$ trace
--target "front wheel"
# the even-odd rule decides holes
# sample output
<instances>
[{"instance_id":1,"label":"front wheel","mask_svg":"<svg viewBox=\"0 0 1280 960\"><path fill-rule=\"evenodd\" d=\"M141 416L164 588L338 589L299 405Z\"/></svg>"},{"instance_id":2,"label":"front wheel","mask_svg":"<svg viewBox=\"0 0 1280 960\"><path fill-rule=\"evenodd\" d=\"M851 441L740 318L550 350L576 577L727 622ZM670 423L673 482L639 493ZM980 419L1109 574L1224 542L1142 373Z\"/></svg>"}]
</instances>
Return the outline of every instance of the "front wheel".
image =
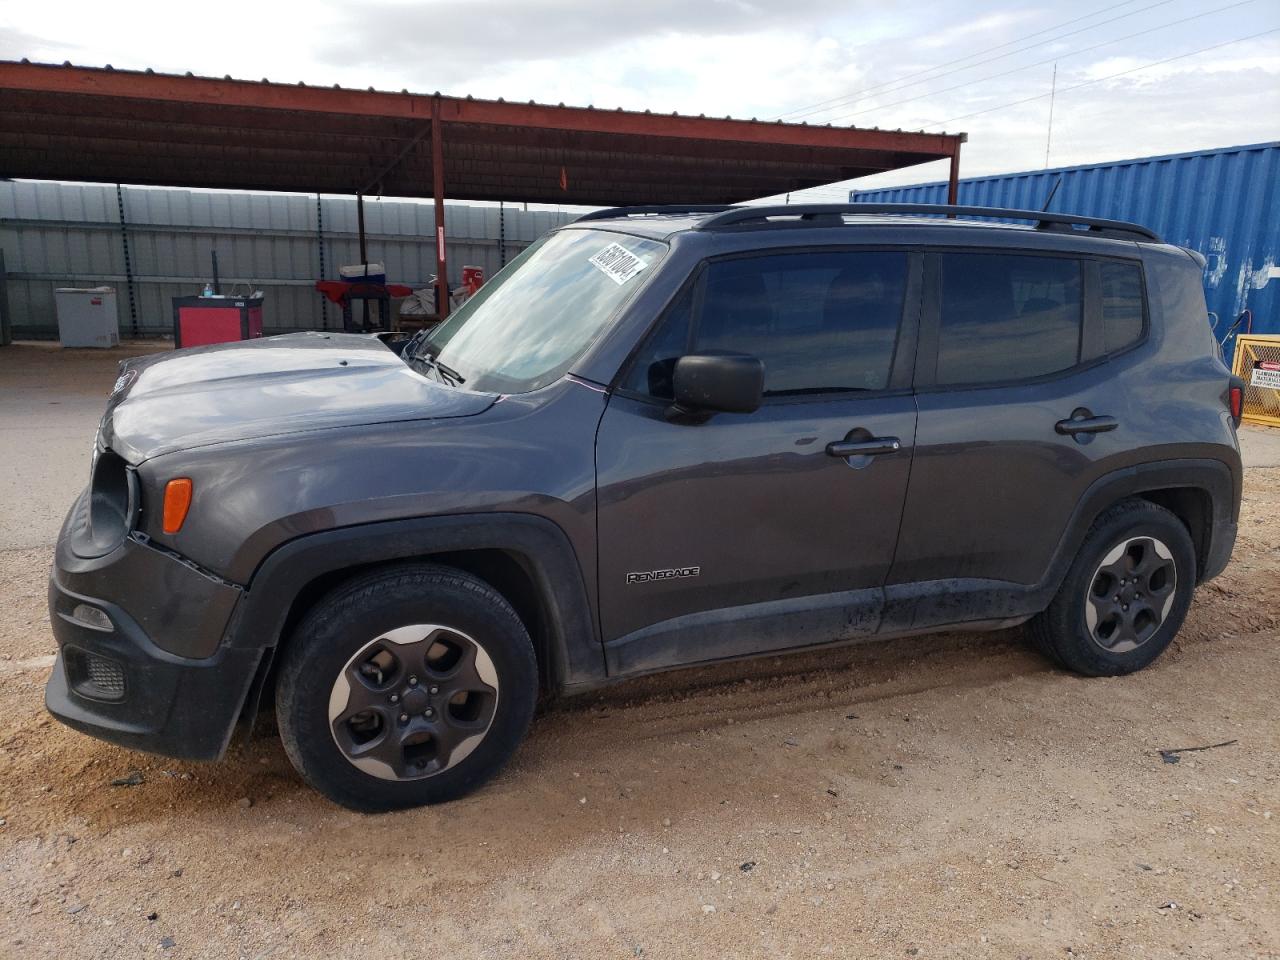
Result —
<instances>
[{"instance_id":1,"label":"front wheel","mask_svg":"<svg viewBox=\"0 0 1280 960\"><path fill-rule=\"evenodd\" d=\"M1174 639L1189 608L1196 580L1196 560L1193 542L1183 523L1170 511L1144 500L1127 500L1105 511L1093 524L1050 607L1029 623L1030 634L1038 649L1069 669L1087 676L1115 676L1139 670L1154 661Z\"/></svg>"},{"instance_id":2,"label":"front wheel","mask_svg":"<svg viewBox=\"0 0 1280 960\"><path fill-rule=\"evenodd\" d=\"M385 570L354 579L320 601L302 620L283 653L277 688L277 710L282 741L289 758L307 782L341 805L368 813L451 800L474 789L494 775L515 750L529 726L537 696L537 663L528 632L508 602L487 584L465 573L436 565L415 564Z\"/></svg>"}]
</instances>

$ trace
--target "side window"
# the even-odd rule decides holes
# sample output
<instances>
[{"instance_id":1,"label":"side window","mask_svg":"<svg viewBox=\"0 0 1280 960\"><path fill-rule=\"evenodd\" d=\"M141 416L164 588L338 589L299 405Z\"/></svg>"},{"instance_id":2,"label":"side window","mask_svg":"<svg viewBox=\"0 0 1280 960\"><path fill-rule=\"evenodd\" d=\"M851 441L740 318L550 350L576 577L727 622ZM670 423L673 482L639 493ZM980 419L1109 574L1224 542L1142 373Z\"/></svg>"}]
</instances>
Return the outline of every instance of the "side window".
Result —
<instances>
[{"instance_id":1,"label":"side window","mask_svg":"<svg viewBox=\"0 0 1280 960\"><path fill-rule=\"evenodd\" d=\"M1143 282L1141 268L1134 263L1102 262L1100 267L1104 348L1106 353L1118 352L1134 344L1142 336L1144 324Z\"/></svg>"},{"instance_id":2,"label":"side window","mask_svg":"<svg viewBox=\"0 0 1280 960\"><path fill-rule=\"evenodd\" d=\"M975 253L948 253L941 256L942 274L937 372L937 383L957 385L1025 379L1061 371L1075 365L1079 358L1083 309L1080 262L1067 258Z\"/></svg>"},{"instance_id":3,"label":"side window","mask_svg":"<svg viewBox=\"0 0 1280 960\"><path fill-rule=\"evenodd\" d=\"M685 293L642 349L624 381L625 388L669 400L675 359L687 353L744 353L758 357L765 366L765 395L779 396L826 392L879 390L887 387L903 308L907 274L906 253L830 251L798 254L781 254L716 261L707 266L699 287ZM691 343L687 335L690 313L694 313Z\"/></svg>"},{"instance_id":4,"label":"side window","mask_svg":"<svg viewBox=\"0 0 1280 960\"><path fill-rule=\"evenodd\" d=\"M880 390L887 387L905 296L907 261L905 253L832 251L798 254L781 254L713 262L707 270L703 300L696 322L693 347L695 353L737 352L757 356L765 365L765 396L842 391Z\"/></svg>"}]
</instances>

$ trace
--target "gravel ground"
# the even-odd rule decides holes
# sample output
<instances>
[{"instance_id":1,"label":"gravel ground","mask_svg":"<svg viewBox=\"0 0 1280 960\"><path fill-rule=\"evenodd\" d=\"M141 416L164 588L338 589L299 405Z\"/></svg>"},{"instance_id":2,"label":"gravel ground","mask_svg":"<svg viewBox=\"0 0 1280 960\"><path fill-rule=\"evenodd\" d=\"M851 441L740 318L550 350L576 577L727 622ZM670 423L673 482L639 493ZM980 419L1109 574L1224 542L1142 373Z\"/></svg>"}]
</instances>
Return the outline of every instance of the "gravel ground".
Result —
<instances>
[{"instance_id":1,"label":"gravel ground","mask_svg":"<svg viewBox=\"0 0 1280 960\"><path fill-rule=\"evenodd\" d=\"M219 765L187 764L125 751L74 733L47 717L40 701L53 650L44 603L49 547L0 550L0 957L692 957L1280 957L1280 655L1280 469L1253 469L1247 476L1241 538L1227 576L1200 589L1181 638L1155 666L1131 678L1086 681L1052 669L1024 648L1019 632L923 637L647 678L596 697L549 706L505 774L479 794L443 807L368 818L336 808L301 784L268 726ZM1164 763L1158 749L1233 742Z\"/></svg>"}]
</instances>

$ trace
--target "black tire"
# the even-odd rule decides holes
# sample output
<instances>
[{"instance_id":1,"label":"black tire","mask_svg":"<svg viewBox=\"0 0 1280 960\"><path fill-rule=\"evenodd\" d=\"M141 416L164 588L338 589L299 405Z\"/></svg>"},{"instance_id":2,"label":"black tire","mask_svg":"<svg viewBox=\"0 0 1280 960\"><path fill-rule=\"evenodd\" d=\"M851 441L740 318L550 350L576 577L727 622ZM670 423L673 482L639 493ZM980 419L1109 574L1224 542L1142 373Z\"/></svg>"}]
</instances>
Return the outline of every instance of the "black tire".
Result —
<instances>
[{"instance_id":1,"label":"black tire","mask_svg":"<svg viewBox=\"0 0 1280 960\"><path fill-rule=\"evenodd\" d=\"M539 692L536 658L528 632L510 604L488 584L463 572L435 564L415 563L385 569L352 579L321 599L300 622L282 653L276 688L277 714L282 742L291 762L308 783L339 804L361 812L378 812L448 801L478 788L501 769L526 734ZM422 625L441 625L421 642L410 641ZM344 720L347 705L367 702L370 708ZM478 692L451 694L452 688L469 682ZM459 734L455 728L469 723L479 734ZM437 648L456 658L450 668L446 655L430 660ZM331 725L331 698L339 711ZM416 737L423 742L404 746Z\"/></svg>"},{"instance_id":2,"label":"black tire","mask_svg":"<svg viewBox=\"0 0 1280 960\"><path fill-rule=\"evenodd\" d=\"M1177 635L1190 605L1198 573L1194 545L1184 524L1172 512L1148 501L1136 499L1120 502L1101 514L1091 527L1058 592L1048 608L1028 623L1028 634L1038 650L1065 668L1086 676L1117 676L1137 671L1154 661ZM1103 564L1119 550L1121 554L1109 563Z\"/></svg>"}]
</instances>

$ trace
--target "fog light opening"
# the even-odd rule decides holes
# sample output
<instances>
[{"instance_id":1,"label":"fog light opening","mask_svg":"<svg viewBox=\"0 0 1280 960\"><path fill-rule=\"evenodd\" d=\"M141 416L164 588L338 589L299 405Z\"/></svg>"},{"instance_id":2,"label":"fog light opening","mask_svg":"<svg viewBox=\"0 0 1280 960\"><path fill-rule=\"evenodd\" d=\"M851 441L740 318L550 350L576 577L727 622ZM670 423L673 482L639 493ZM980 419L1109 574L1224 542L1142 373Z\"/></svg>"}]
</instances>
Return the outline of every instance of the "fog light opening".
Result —
<instances>
[{"instance_id":1,"label":"fog light opening","mask_svg":"<svg viewBox=\"0 0 1280 960\"><path fill-rule=\"evenodd\" d=\"M72 619L89 628L106 632L112 632L114 627L109 615L103 610L81 602L75 606L71 613Z\"/></svg>"}]
</instances>

